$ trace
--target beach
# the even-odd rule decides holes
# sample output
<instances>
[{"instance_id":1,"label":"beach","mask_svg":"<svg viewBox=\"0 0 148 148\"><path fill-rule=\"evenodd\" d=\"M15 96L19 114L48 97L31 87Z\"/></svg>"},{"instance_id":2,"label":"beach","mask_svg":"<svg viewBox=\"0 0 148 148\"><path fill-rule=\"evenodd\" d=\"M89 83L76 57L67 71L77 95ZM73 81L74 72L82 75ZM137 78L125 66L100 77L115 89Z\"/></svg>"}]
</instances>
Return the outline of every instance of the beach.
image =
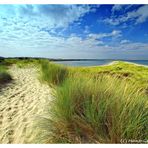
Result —
<instances>
[{"instance_id":1,"label":"beach","mask_svg":"<svg viewBox=\"0 0 148 148\"><path fill-rule=\"evenodd\" d=\"M0 143L30 143L36 134L38 130L33 129L34 121L44 110L44 106L47 101L51 99L50 91L51 93L51 91L47 84L41 84L38 79L38 75L39 73L37 68L33 67L21 68L16 67L18 66L12 66L9 70L9 71L13 78L13 81L6 86L1 89L0 92Z\"/></svg>"}]
</instances>

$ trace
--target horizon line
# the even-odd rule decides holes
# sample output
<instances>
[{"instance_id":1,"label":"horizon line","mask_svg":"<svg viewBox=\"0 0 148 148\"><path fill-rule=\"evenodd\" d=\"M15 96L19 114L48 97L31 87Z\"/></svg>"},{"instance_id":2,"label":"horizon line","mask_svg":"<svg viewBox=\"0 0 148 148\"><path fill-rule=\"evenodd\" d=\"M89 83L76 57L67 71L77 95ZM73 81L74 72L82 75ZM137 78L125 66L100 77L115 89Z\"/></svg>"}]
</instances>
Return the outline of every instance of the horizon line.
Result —
<instances>
[{"instance_id":1,"label":"horizon line","mask_svg":"<svg viewBox=\"0 0 148 148\"><path fill-rule=\"evenodd\" d=\"M13 59L15 58L20 59L30 59L28 58L37 59L47 59L53 61L90 61L105 60L123 60L124 61L128 60L135 61L133 60L138 60L141 61L139 60L147 61L148 59L120 59L116 58L110 59L104 58L100 59L94 58L77 58L79 59L73 58L54 58L40 57L24 57L26 56L22 57L24 56L12 57L6 57L0 56L0 59L10 59L8 58Z\"/></svg>"}]
</instances>

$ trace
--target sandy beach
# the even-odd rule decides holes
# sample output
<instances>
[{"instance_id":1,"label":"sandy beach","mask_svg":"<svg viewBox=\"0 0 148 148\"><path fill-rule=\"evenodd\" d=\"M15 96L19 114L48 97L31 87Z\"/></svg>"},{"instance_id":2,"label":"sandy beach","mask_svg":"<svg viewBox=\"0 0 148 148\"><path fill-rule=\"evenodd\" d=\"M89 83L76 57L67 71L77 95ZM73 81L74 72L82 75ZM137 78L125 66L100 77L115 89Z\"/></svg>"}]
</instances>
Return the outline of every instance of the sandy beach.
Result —
<instances>
[{"instance_id":1,"label":"sandy beach","mask_svg":"<svg viewBox=\"0 0 148 148\"><path fill-rule=\"evenodd\" d=\"M138 66L142 66L148 68L148 66L147 65L137 64L133 62L130 62L124 61L124 63L131 64ZM114 61L112 62L111 62L105 65L100 65L102 66L106 66L109 65L107 66L111 65L116 64L120 61Z\"/></svg>"},{"instance_id":2,"label":"sandy beach","mask_svg":"<svg viewBox=\"0 0 148 148\"><path fill-rule=\"evenodd\" d=\"M49 88L46 84L41 84L38 79L38 70L35 68L19 68L15 66L12 66L9 70L14 80L8 85L0 90L0 143L30 143L36 133L36 130L32 128L32 127L34 123L34 119L40 115L44 110L44 106L46 102L46 100L50 100L51 99L51 95L50 94L51 90Z\"/></svg>"}]
</instances>

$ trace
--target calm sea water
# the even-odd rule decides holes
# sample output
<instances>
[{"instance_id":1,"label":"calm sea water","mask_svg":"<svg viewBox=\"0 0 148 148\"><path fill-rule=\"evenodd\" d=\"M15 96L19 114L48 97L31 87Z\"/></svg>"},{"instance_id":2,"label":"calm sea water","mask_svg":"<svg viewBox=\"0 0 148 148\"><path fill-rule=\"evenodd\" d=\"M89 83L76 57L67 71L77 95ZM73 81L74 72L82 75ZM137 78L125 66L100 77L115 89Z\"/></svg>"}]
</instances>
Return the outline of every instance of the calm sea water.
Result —
<instances>
[{"instance_id":1,"label":"calm sea water","mask_svg":"<svg viewBox=\"0 0 148 148\"><path fill-rule=\"evenodd\" d=\"M96 60L94 61L58 61L54 63L56 63L65 65L70 66L91 66L104 65L108 64L114 61L115 60ZM143 65L147 65L148 67L148 60L127 60L127 62L130 62Z\"/></svg>"}]
</instances>

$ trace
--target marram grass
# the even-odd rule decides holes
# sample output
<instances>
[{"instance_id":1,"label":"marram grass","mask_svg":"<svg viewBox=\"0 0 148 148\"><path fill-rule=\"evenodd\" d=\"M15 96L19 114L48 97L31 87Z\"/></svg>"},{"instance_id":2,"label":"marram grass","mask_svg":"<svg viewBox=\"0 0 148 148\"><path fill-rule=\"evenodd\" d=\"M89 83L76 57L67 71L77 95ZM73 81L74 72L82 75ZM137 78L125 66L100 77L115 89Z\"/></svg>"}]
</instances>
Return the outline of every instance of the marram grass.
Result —
<instances>
[{"instance_id":1,"label":"marram grass","mask_svg":"<svg viewBox=\"0 0 148 148\"><path fill-rule=\"evenodd\" d=\"M66 77L68 73L67 68L63 66L59 65L53 63L48 61L49 60L42 60L40 61L41 67L41 76L42 80L46 81L48 84L52 84L57 85L62 83Z\"/></svg>"},{"instance_id":2,"label":"marram grass","mask_svg":"<svg viewBox=\"0 0 148 148\"><path fill-rule=\"evenodd\" d=\"M0 86L1 86L6 83L7 83L12 80L12 79L11 75L7 72L7 70L6 66L2 65L0 65Z\"/></svg>"},{"instance_id":3,"label":"marram grass","mask_svg":"<svg viewBox=\"0 0 148 148\"><path fill-rule=\"evenodd\" d=\"M47 143L120 143L122 139L134 139L143 140L143 141L147 139L148 128L147 124L148 118L148 96L134 83L130 83L125 79L120 79L116 77L112 77L107 75L102 75L96 79L89 77L82 77L77 74L76 76L69 76L60 86L56 87L56 90L53 96L53 101L49 103L50 107L47 105L49 116L48 114L42 119L40 123L41 131L42 142Z\"/></svg>"}]
</instances>

